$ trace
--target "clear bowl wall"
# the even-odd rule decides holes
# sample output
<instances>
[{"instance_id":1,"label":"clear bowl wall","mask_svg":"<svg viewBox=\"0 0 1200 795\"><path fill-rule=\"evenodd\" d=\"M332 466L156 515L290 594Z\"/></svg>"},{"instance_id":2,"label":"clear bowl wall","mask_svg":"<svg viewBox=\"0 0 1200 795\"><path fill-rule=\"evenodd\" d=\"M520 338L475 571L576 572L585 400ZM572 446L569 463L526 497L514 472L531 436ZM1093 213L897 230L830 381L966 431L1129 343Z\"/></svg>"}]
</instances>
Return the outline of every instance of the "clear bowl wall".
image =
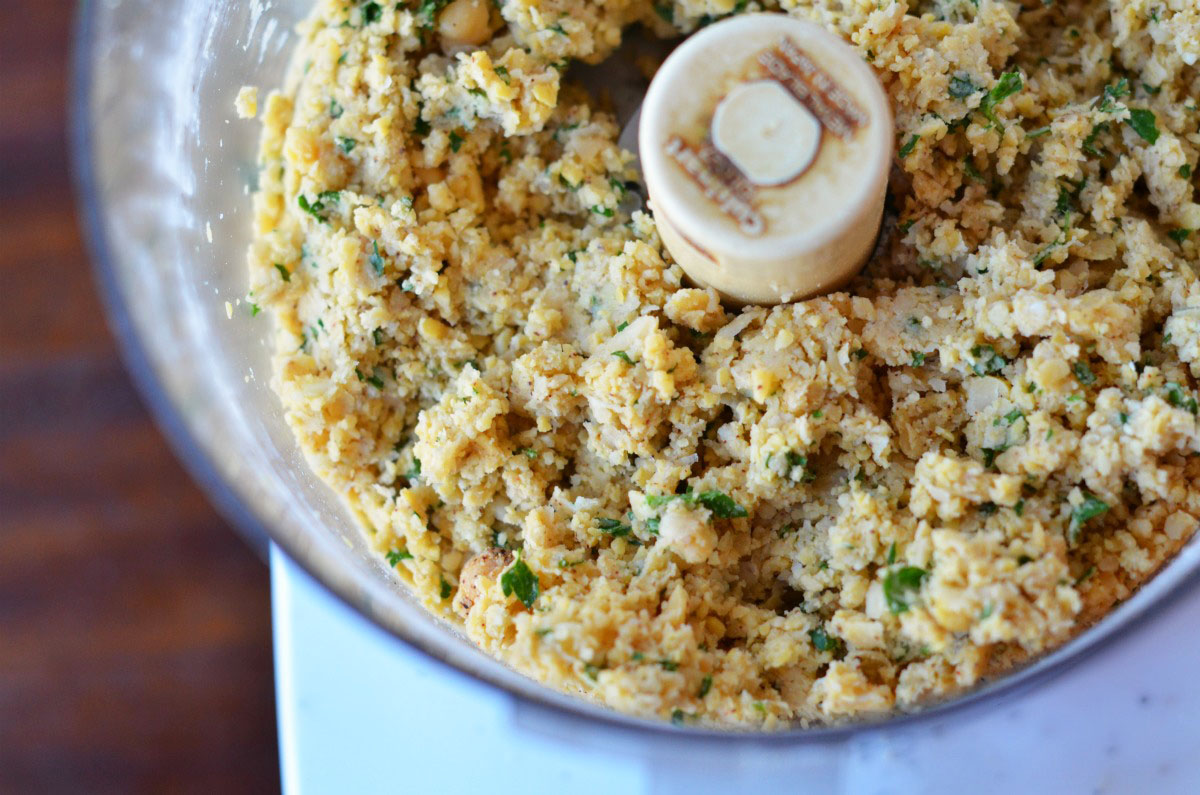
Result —
<instances>
[{"instance_id":1,"label":"clear bowl wall","mask_svg":"<svg viewBox=\"0 0 1200 795\"><path fill-rule=\"evenodd\" d=\"M495 662L417 605L371 552L339 499L310 473L285 423L269 382L268 347L269 319L248 312L243 261L250 228L250 188L255 176L258 124L235 119L232 104L239 87L248 83L267 89L281 82L295 24L310 2L201 2L182 0L105 0L82 3L77 31L72 136L82 214L95 254L97 278L131 370L181 458L223 511L261 550L269 537L340 598L390 632L461 673L482 679L511 694L518 711L551 732L607 743L662 750L703 741L709 752L755 745L759 750L844 739L863 725L754 735L675 727L621 715L551 691ZM993 702L1076 661L1184 588L1199 566L1194 542L1148 586L1098 625L1039 662L944 705L888 720L889 725L926 720L966 706Z\"/></svg>"}]
</instances>

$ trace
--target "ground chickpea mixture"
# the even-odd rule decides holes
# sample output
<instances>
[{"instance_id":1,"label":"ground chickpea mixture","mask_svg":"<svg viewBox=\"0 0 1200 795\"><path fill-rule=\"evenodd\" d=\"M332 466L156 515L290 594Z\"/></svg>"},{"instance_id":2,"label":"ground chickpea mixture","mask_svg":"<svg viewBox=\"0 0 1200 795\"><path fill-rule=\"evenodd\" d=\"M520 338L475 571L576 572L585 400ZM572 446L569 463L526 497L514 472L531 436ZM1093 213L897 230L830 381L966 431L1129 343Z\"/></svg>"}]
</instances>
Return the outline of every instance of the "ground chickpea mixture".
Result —
<instances>
[{"instance_id":1,"label":"ground chickpea mixture","mask_svg":"<svg viewBox=\"0 0 1200 795\"><path fill-rule=\"evenodd\" d=\"M1200 12L1194 0L785 0L780 4L728 0L485 0L321 1L305 23L288 87L266 98L250 277L252 310L272 309L277 326L275 389L313 469L349 501L389 566L439 615L460 623L479 646L538 680L622 710L686 723L767 728L857 718L941 699L1060 643L1128 596L1195 532L1200 514L1200 277L1200 207L1194 194L1200 146ZM650 214L628 210L640 185L612 114L569 80L571 61L601 62L635 22L664 37L688 32L731 13L769 9L820 22L852 42L877 71L893 102L898 129L888 217L878 253L846 291L787 306L737 309L688 284L662 247ZM238 96L244 116L258 112L253 89Z\"/></svg>"}]
</instances>

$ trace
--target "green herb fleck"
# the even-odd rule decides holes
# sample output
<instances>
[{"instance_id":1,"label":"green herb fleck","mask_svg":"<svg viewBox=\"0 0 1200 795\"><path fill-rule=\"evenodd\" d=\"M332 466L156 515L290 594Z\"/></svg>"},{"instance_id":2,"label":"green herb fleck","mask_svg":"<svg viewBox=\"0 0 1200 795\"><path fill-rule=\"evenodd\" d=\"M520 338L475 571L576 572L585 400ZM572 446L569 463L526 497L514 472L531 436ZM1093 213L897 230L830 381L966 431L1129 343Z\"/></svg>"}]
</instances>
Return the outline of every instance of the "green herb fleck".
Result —
<instances>
[{"instance_id":1,"label":"green herb fleck","mask_svg":"<svg viewBox=\"0 0 1200 795\"><path fill-rule=\"evenodd\" d=\"M957 99L964 99L974 94L980 90L969 78L955 75L951 79L949 85L949 92L951 96Z\"/></svg>"},{"instance_id":2,"label":"green herb fleck","mask_svg":"<svg viewBox=\"0 0 1200 795\"><path fill-rule=\"evenodd\" d=\"M284 282L290 282L291 275L289 271L283 264L279 263L275 263L274 266L280 274Z\"/></svg>"},{"instance_id":3,"label":"green herb fleck","mask_svg":"<svg viewBox=\"0 0 1200 795\"><path fill-rule=\"evenodd\" d=\"M1076 379L1081 385L1087 386L1095 383L1096 377L1090 368L1089 364L1085 361L1080 360L1074 363L1072 369Z\"/></svg>"},{"instance_id":4,"label":"green herb fleck","mask_svg":"<svg viewBox=\"0 0 1200 795\"><path fill-rule=\"evenodd\" d=\"M504 597L515 595L527 608L531 608L539 593L539 579L521 558L519 551L512 565L501 575L500 582Z\"/></svg>"},{"instance_id":5,"label":"green herb fleck","mask_svg":"<svg viewBox=\"0 0 1200 795\"><path fill-rule=\"evenodd\" d=\"M449 144L452 151L457 153L465 139L455 131L451 131L449 135Z\"/></svg>"},{"instance_id":6,"label":"green herb fleck","mask_svg":"<svg viewBox=\"0 0 1200 795\"><path fill-rule=\"evenodd\" d=\"M1102 112L1111 113L1117 109L1117 100L1121 99L1127 96L1131 93L1128 78L1123 78L1115 84L1105 87L1099 103L1099 108Z\"/></svg>"},{"instance_id":7,"label":"green herb fleck","mask_svg":"<svg viewBox=\"0 0 1200 795\"><path fill-rule=\"evenodd\" d=\"M338 137L337 139L339 147L341 148L343 152L348 154L353 151L357 144L357 140L349 137Z\"/></svg>"},{"instance_id":8,"label":"green herb fleck","mask_svg":"<svg viewBox=\"0 0 1200 795\"><path fill-rule=\"evenodd\" d=\"M1134 131L1144 140L1152 145L1156 143L1160 136L1160 132L1157 126L1156 116L1152 111L1145 109L1131 109L1130 118L1126 121Z\"/></svg>"},{"instance_id":9,"label":"green herb fleck","mask_svg":"<svg viewBox=\"0 0 1200 795\"><path fill-rule=\"evenodd\" d=\"M1002 130L1004 129L995 114L995 108L1005 100L1022 90L1024 86L1021 76L1018 72L1009 72L1002 75L995 86L991 89L981 102L979 110L986 118Z\"/></svg>"},{"instance_id":10,"label":"green herb fleck","mask_svg":"<svg viewBox=\"0 0 1200 795\"><path fill-rule=\"evenodd\" d=\"M628 536L632 530L631 526L622 522L618 519L606 518L597 519L597 525L598 529L605 533L614 537L621 537Z\"/></svg>"},{"instance_id":11,"label":"green herb fleck","mask_svg":"<svg viewBox=\"0 0 1200 795\"><path fill-rule=\"evenodd\" d=\"M978 345L971 348L971 355L975 360L972 365L973 372L977 375L989 375L1001 372L1009 362L997 353L991 345Z\"/></svg>"},{"instance_id":12,"label":"green herb fleck","mask_svg":"<svg viewBox=\"0 0 1200 795\"><path fill-rule=\"evenodd\" d=\"M1068 541L1073 544L1077 540L1079 531L1088 521L1105 513L1110 509L1109 505L1090 493L1086 493L1083 502L1072 511L1070 525L1068 531Z\"/></svg>"},{"instance_id":13,"label":"green herb fleck","mask_svg":"<svg viewBox=\"0 0 1200 795\"><path fill-rule=\"evenodd\" d=\"M1169 237L1178 244L1184 243L1190 236L1194 230L1186 228L1178 228L1167 233Z\"/></svg>"},{"instance_id":14,"label":"green herb fleck","mask_svg":"<svg viewBox=\"0 0 1200 795\"><path fill-rule=\"evenodd\" d=\"M909 155L911 155L920 139L921 135L915 134L901 147L898 153L899 158L902 160L907 159Z\"/></svg>"},{"instance_id":15,"label":"green herb fleck","mask_svg":"<svg viewBox=\"0 0 1200 795\"><path fill-rule=\"evenodd\" d=\"M373 251L369 258L369 262L373 268L376 275L382 275L384 268L384 261L379 252L378 242L373 240Z\"/></svg>"},{"instance_id":16,"label":"green herb fleck","mask_svg":"<svg viewBox=\"0 0 1200 795\"><path fill-rule=\"evenodd\" d=\"M394 567L401 561L406 560L413 559L413 555L405 549L387 551L385 556L389 564Z\"/></svg>"},{"instance_id":17,"label":"green herb fleck","mask_svg":"<svg viewBox=\"0 0 1200 795\"><path fill-rule=\"evenodd\" d=\"M713 677L710 675L705 675L702 679L698 693L698 698L704 699L711 689L713 681Z\"/></svg>"},{"instance_id":18,"label":"green herb fleck","mask_svg":"<svg viewBox=\"0 0 1200 795\"><path fill-rule=\"evenodd\" d=\"M886 602L890 611L894 614L900 614L908 611L915 601L923 581L928 576L928 572L921 568L912 566L905 566L891 571L885 577L883 583L883 590Z\"/></svg>"},{"instance_id":19,"label":"green herb fleck","mask_svg":"<svg viewBox=\"0 0 1200 795\"><path fill-rule=\"evenodd\" d=\"M1008 449L1007 444L995 447L984 447L980 449L983 454L984 464L989 469L994 468L996 458Z\"/></svg>"},{"instance_id":20,"label":"green herb fleck","mask_svg":"<svg viewBox=\"0 0 1200 795\"><path fill-rule=\"evenodd\" d=\"M628 365L633 366L635 363L624 350L615 351L611 354L624 362Z\"/></svg>"},{"instance_id":21,"label":"green herb fleck","mask_svg":"<svg viewBox=\"0 0 1200 795\"><path fill-rule=\"evenodd\" d=\"M1184 408L1193 414L1197 414L1198 410L1198 406L1197 399L1186 394L1180 384L1176 382L1168 382L1165 386L1168 404L1178 408Z\"/></svg>"},{"instance_id":22,"label":"green herb fleck","mask_svg":"<svg viewBox=\"0 0 1200 795\"><path fill-rule=\"evenodd\" d=\"M829 635L824 628L819 627L808 632L812 644L815 650L819 652L835 652L839 650L842 644L839 638Z\"/></svg>"}]
</instances>

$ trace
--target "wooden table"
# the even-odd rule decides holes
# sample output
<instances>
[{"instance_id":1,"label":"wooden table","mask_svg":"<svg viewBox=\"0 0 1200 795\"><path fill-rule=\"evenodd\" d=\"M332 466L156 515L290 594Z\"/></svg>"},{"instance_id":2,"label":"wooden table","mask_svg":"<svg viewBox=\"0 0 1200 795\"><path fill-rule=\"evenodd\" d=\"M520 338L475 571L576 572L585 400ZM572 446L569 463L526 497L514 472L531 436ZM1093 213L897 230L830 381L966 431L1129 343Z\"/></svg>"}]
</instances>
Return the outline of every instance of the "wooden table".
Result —
<instances>
[{"instance_id":1,"label":"wooden table","mask_svg":"<svg viewBox=\"0 0 1200 795\"><path fill-rule=\"evenodd\" d=\"M278 789L267 569L207 503L169 451L126 376L92 285L90 267L76 223L64 134L68 40L75 5L62 1L6 0L0 7L0 792L70 792L137 791L268 792Z\"/></svg>"}]
</instances>

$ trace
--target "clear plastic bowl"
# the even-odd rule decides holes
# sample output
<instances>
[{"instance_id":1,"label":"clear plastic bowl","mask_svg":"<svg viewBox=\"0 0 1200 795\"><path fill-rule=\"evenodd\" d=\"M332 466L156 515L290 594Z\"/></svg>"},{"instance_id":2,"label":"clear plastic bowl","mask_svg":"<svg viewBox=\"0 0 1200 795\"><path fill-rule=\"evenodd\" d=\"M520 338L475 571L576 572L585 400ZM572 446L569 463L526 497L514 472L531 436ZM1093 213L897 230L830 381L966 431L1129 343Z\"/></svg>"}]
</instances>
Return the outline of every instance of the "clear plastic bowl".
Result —
<instances>
[{"instance_id":1,"label":"clear plastic bowl","mask_svg":"<svg viewBox=\"0 0 1200 795\"><path fill-rule=\"evenodd\" d=\"M361 533L339 499L311 473L282 418L280 405L269 386L269 318L251 316L246 302L244 256L250 232L250 191L254 180L259 124L235 119L232 102L240 86L251 83L266 89L280 84L293 39L292 26L309 9L309 2L245 2L180 0L105 0L82 3L76 36L71 140L82 214L92 247L97 279L132 373L180 457L225 515L262 551L269 538L340 598L399 638L456 670L510 692L526 722L575 739L669 752L681 740L694 752L698 741L706 743L706 754L779 749L794 753L798 744L842 740L867 724L769 733L736 733L670 725L623 715L548 689L483 654L457 631L424 611L369 550ZM943 704L885 721L889 726L924 721L970 705L992 704L1084 657L1197 579L1199 548L1195 540L1146 587L1093 628L1033 664Z\"/></svg>"}]
</instances>

